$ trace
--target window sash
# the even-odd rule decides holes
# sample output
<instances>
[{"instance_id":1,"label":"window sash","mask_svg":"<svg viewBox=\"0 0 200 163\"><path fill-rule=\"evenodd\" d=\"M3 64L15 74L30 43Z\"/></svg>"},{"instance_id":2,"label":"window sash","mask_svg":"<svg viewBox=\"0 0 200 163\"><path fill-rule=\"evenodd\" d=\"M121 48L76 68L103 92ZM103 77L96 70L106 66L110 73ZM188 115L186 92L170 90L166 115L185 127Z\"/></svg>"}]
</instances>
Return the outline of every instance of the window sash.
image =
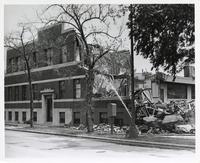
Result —
<instances>
[{"instance_id":1,"label":"window sash","mask_svg":"<svg viewBox=\"0 0 200 163\"><path fill-rule=\"evenodd\" d=\"M47 49L47 61L48 65L53 65L53 49L49 48L51 49Z\"/></svg>"},{"instance_id":2,"label":"window sash","mask_svg":"<svg viewBox=\"0 0 200 163\"><path fill-rule=\"evenodd\" d=\"M187 85L183 84L174 84L168 83L167 88L167 98L172 99L187 99Z\"/></svg>"},{"instance_id":3,"label":"window sash","mask_svg":"<svg viewBox=\"0 0 200 163\"><path fill-rule=\"evenodd\" d=\"M74 82L75 96L73 97L77 98L81 98L81 88L80 79L78 79L74 80Z\"/></svg>"},{"instance_id":4,"label":"window sash","mask_svg":"<svg viewBox=\"0 0 200 163\"><path fill-rule=\"evenodd\" d=\"M59 112L59 122L61 123L65 123L65 112Z\"/></svg>"},{"instance_id":5,"label":"window sash","mask_svg":"<svg viewBox=\"0 0 200 163\"><path fill-rule=\"evenodd\" d=\"M26 84L25 86L24 84L22 87L22 100L26 100L27 98L26 94L27 90Z\"/></svg>"},{"instance_id":6,"label":"window sash","mask_svg":"<svg viewBox=\"0 0 200 163\"><path fill-rule=\"evenodd\" d=\"M33 98L35 101L38 97L38 85L37 84L33 84L32 86L33 92Z\"/></svg>"},{"instance_id":7,"label":"window sash","mask_svg":"<svg viewBox=\"0 0 200 163\"><path fill-rule=\"evenodd\" d=\"M8 113L8 120L11 121L12 119L12 112L10 110Z\"/></svg>"},{"instance_id":8,"label":"window sash","mask_svg":"<svg viewBox=\"0 0 200 163\"><path fill-rule=\"evenodd\" d=\"M33 112L33 121L37 121L37 112Z\"/></svg>"},{"instance_id":9,"label":"window sash","mask_svg":"<svg viewBox=\"0 0 200 163\"><path fill-rule=\"evenodd\" d=\"M15 112L15 121L18 121L19 119L19 117L18 112Z\"/></svg>"},{"instance_id":10,"label":"window sash","mask_svg":"<svg viewBox=\"0 0 200 163\"><path fill-rule=\"evenodd\" d=\"M22 112L22 121L26 121L26 112Z\"/></svg>"},{"instance_id":11,"label":"window sash","mask_svg":"<svg viewBox=\"0 0 200 163\"><path fill-rule=\"evenodd\" d=\"M65 81L59 81L59 96L60 100L62 98L64 98L65 88Z\"/></svg>"},{"instance_id":12,"label":"window sash","mask_svg":"<svg viewBox=\"0 0 200 163\"><path fill-rule=\"evenodd\" d=\"M19 99L19 86L14 87L15 89L15 100L18 101Z\"/></svg>"},{"instance_id":13,"label":"window sash","mask_svg":"<svg viewBox=\"0 0 200 163\"><path fill-rule=\"evenodd\" d=\"M73 118L74 124L80 124L80 112L74 112L73 114Z\"/></svg>"},{"instance_id":14,"label":"window sash","mask_svg":"<svg viewBox=\"0 0 200 163\"><path fill-rule=\"evenodd\" d=\"M67 46L63 46L62 49L62 63L68 62L67 61L67 55L68 51L67 50Z\"/></svg>"}]
</instances>

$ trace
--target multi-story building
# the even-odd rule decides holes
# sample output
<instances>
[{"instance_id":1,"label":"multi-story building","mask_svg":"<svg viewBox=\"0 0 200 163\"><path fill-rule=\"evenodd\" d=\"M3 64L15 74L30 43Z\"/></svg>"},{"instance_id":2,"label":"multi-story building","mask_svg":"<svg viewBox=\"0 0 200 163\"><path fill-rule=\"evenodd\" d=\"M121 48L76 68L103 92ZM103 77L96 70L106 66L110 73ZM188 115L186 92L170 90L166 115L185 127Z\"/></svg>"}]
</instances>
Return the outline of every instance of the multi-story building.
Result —
<instances>
[{"instance_id":1,"label":"multi-story building","mask_svg":"<svg viewBox=\"0 0 200 163\"><path fill-rule=\"evenodd\" d=\"M83 61L83 49L81 41L73 29L67 29L66 31L61 23L41 29L38 33L37 43L38 47L30 56L30 62L32 66L31 72L33 89L34 106L33 119L35 123L43 124L47 123L52 125L73 124L85 123L86 119L85 104L86 85L85 80L85 70L79 66ZM29 98L29 87L25 68L22 57L13 50L9 49L7 51L7 70L5 76L5 122L17 122L22 123L25 121L30 119ZM94 112L93 117L94 123L108 122L108 115L107 106L109 102L114 102L118 105L116 122L123 116L127 116L122 107L117 97L94 99ZM123 97L126 102L128 97ZM129 123L125 119L124 123Z\"/></svg>"}]
</instances>

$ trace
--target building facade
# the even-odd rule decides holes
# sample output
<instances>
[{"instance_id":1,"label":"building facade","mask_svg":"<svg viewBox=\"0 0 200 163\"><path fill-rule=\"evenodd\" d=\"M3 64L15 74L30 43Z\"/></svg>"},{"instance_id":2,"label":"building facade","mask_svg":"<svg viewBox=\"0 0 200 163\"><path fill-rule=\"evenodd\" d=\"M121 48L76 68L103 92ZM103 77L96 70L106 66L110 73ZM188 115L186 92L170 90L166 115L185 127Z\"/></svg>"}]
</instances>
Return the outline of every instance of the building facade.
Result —
<instances>
[{"instance_id":1,"label":"building facade","mask_svg":"<svg viewBox=\"0 0 200 163\"><path fill-rule=\"evenodd\" d=\"M184 69L184 77L180 76L176 76L175 80L173 82L173 78L172 76L161 73L152 76L151 81L152 97L153 95L154 102L156 102L159 100L165 103L168 103L173 100L185 100L190 101L194 99L195 99L195 79L193 71L188 71L189 69L193 69L194 71L194 67L190 66L186 66Z\"/></svg>"},{"instance_id":2,"label":"building facade","mask_svg":"<svg viewBox=\"0 0 200 163\"><path fill-rule=\"evenodd\" d=\"M85 77L85 70L81 68L80 64L83 62L83 47L81 46L81 42L76 33L73 29L64 29L62 24L57 24L40 30L38 34L37 44L39 45L37 50L30 54L30 62L32 66L31 70L34 104L33 119L34 123L41 124L59 125L68 124L74 125L86 122L85 101L86 88ZM29 98L29 87L27 79L25 67L23 63L23 58L13 50L7 50L7 70L5 76L5 122L22 123L30 119ZM108 114L107 105L112 102L117 103L117 113L116 122L120 121L124 117L128 116L124 111L122 106L116 97L109 98L97 98L93 100L94 102L93 117L94 123L99 123L108 122ZM122 97L128 103L128 97ZM122 123L128 123L127 119Z\"/></svg>"}]
</instances>

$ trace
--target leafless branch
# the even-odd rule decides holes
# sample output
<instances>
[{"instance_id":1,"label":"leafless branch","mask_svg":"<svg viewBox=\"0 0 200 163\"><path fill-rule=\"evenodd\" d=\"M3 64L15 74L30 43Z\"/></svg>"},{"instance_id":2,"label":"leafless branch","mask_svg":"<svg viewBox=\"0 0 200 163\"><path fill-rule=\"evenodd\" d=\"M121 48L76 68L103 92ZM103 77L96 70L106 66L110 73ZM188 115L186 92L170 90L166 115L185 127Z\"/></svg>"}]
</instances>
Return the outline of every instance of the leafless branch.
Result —
<instances>
[{"instance_id":1,"label":"leafless branch","mask_svg":"<svg viewBox=\"0 0 200 163\"><path fill-rule=\"evenodd\" d=\"M96 57L92 64L92 66L93 68L98 60L99 60L110 51L110 50L111 49L107 50Z\"/></svg>"}]
</instances>

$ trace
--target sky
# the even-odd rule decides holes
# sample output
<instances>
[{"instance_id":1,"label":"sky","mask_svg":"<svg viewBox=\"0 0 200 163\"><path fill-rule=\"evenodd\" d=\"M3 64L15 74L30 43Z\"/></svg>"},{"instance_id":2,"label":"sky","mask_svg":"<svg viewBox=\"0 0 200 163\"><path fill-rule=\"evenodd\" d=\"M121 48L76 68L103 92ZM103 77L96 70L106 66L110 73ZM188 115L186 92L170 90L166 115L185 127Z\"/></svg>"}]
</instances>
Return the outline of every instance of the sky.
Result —
<instances>
[{"instance_id":1,"label":"sky","mask_svg":"<svg viewBox=\"0 0 200 163\"><path fill-rule=\"evenodd\" d=\"M39 21L39 19L37 17L36 11L40 11L44 9L46 7L43 5L5 5L4 8L4 33L5 35L11 32L12 32L16 31L17 28L17 24L21 22L34 21ZM134 65L137 72L148 71L152 71L150 70L152 66L150 62L146 59L142 59L144 58L141 56L135 56L135 60ZM130 42L127 35L128 35L128 29L124 31L124 35L123 33L125 39L124 44L124 49L129 50L130 50ZM126 17L124 21L128 20L127 19L127 17ZM116 31L117 33L117 30Z\"/></svg>"}]
</instances>

